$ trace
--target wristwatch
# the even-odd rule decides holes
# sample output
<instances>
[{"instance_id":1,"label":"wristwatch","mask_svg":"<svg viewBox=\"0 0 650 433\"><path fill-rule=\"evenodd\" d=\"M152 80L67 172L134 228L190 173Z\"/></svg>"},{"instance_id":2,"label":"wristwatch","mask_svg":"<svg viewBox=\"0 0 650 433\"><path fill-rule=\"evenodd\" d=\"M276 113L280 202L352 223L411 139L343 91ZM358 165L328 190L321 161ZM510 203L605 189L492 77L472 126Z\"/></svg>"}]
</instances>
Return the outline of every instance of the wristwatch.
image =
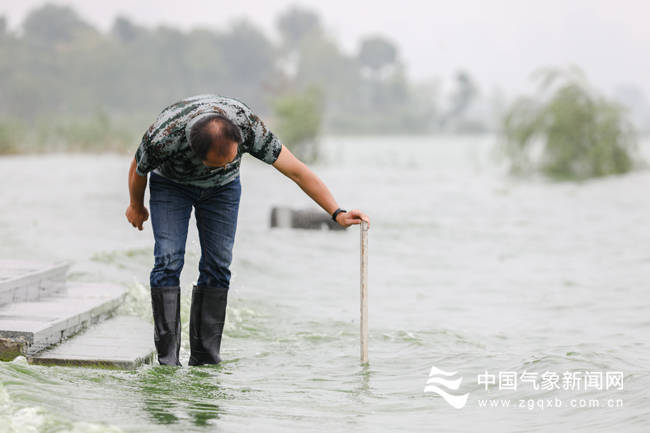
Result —
<instances>
[{"instance_id":1,"label":"wristwatch","mask_svg":"<svg viewBox=\"0 0 650 433\"><path fill-rule=\"evenodd\" d=\"M342 213L347 212L346 210L339 208L333 212L332 216L332 220L336 222L336 217L337 219L338 214Z\"/></svg>"}]
</instances>

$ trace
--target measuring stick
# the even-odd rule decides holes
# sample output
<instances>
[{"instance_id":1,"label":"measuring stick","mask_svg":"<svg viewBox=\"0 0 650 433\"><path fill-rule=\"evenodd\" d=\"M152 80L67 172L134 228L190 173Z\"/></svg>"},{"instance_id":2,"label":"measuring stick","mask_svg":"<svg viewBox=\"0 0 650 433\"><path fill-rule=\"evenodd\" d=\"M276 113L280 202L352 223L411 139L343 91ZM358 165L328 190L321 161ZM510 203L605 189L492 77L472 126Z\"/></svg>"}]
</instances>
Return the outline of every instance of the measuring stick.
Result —
<instances>
[{"instance_id":1,"label":"measuring stick","mask_svg":"<svg viewBox=\"0 0 650 433\"><path fill-rule=\"evenodd\" d=\"M362 221L360 225L360 242L361 246L360 250L361 254L360 261L360 359L362 364L368 363L368 275L368 224L366 221Z\"/></svg>"}]
</instances>

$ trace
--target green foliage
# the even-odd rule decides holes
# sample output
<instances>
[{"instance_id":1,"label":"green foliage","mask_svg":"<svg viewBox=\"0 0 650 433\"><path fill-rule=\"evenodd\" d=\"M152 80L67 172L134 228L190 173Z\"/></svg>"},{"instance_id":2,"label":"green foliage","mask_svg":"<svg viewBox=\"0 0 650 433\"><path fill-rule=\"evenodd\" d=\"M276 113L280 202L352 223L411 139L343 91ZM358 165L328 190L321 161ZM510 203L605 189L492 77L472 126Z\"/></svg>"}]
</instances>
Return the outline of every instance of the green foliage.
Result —
<instances>
[{"instance_id":1,"label":"green foliage","mask_svg":"<svg viewBox=\"0 0 650 433\"><path fill-rule=\"evenodd\" d=\"M634 167L637 154L635 134L631 125L627 120L623 109L591 89L579 71L544 70L537 73L540 83L538 93L531 97L522 97L515 101L504 117L501 150L509 160L513 172L521 174L533 171L539 171L550 177L558 179L583 179L625 173Z\"/></svg>"},{"instance_id":2,"label":"green foliage","mask_svg":"<svg viewBox=\"0 0 650 433\"><path fill-rule=\"evenodd\" d=\"M424 130L431 124L432 102L415 93L406 77L395 46L379 37L366 44L365 64L380 67L382 74L367 74L356 55L348 54L324 31L319 15L313 11L293 7L278 17L278 26L283 39L278 45L250 21L238 21L222 30L204 28L184 31L166 26L144 27L124 17L117 17L108 33L97 30L68 6L44 5L29 12L19 32L8 31L4 17L0 21L0 153L48 150L106 150L133 149L142 133L164 106L191 95L214 93L241 99L262 117L271 113L275 100L290 95L301 95L301 90L314 86L321 89L318 105L318 124L348 132L416 132ZM293 128L289 129L288 143L295 140Z\"/></svg>"},{"instance_id":3,"label":"green foliage","mask_svg":"<svg viewBox=\"0 0 650 433\"><path fill-rule=\"evenodd\" d=\"M131 150L138 144L141 133L132 120L111 120L105 112L99 111L90 116L60 117L45 118L28 125L18 120L3 119L0 123L0 154L51 152L92 152L96 153L113 152L123 152Z\"/></svg>"},{"instance_id":4,"label":"green foliage","mask_svg":"<svg viewBox=\"0 0 650 433\"><path fill-rule=\"evenodd\" d=\"M207 93L216 93L236 97L245 101L259 112L267 110L269 84L277 79L275 48L267 36L249 22L237 22L223 31L197 30L186 32L163 26L152 28L141 27L122 17L117 17L109 33L101 33L82 21L71 8L47 5L30 12L23 23L24 33L0 39L0 116L15 117L28 121L49 116L83 116L99 107L107 112L111 117L147 113L150 121L164 106L188 96Z\"/></svg>"},{"instance_id":5,"label":"green foliage","mask_svg":"<svg viewBox=\"0 0 650 433\"><path fill-rule=\"evenodd\" d=\"M26 38L46 44L53 44L61 42L69 42L80 36L85 32L94 31L91 26L81 20L77 14L72 8L65 6L59 6L52 4L47 4L42 7L31 12L26 18L23 24Z\"/></svg>"},{"instance_id":6,"label":"green foliage","mask_svg":"<svg viewBox=\"0 0 650 433\"><path fill-rule=\"evenodd\" d=\"M5 154L19 153L21 143L24 137L24 130L23 125L17 121L1 120L0 123L0 155Z\"/></svg>"},{"instance_id":7,"label":"green foliage","mask_svg":"<svg viewBox=\"0 0 650 433\"><path fill-rule=\"evenodd\" d=\"M318 158L318 138L321 126L323 111L323 100L322 93L314 86L302 92L295 92L284 96L277 99L274 106L277 126L276 130L285 145L299 158L304 161L313 162Z\"/></svg>"},{"instance_id":8,"label":"green foliage","mask_svg":"<svg viewBox=\"0 0 650 433\"><path fill-rule=\"evenodd\" d=\"M99 110L95 115L84 118L77 118L45 123L41 124L39 130L40 140L46 148L64 151L116 152L124 152L137 144L137 138L125 128L116 127L105 112Z\"/></svg>"},{"instance_id":9,"label":"green foliage","mask_svg":"<svg viewBox=\"0 0 650 433\"><path fill-rule=\"evenodd\" d=\"M245 21L240 21L233 24L229 32L221 36L219 42L220 52L227 66L227 74L224 81L228 84L228 94L246 102L259 100L259 92L275 78L277 69L275 63L275 48L262 32L249 22Z\"/></svg>"}]
</instances>

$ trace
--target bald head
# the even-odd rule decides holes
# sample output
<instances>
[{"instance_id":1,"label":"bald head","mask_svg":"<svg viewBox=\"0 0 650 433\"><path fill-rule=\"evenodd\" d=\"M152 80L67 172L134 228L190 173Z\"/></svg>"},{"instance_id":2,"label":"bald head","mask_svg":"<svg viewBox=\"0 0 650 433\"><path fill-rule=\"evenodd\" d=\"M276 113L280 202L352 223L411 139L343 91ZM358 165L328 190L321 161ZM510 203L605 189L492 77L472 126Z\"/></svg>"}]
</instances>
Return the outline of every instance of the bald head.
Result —
<instances>
[{"instance_id":1,"label":"bald head","mask_svg":"<svg viewBox=\"0 0 650 433\"><path fill-rule=\"evenodd\" d=\"M217 114L205 116L197 121L191 128L189 140L190 146L201 160L209 167L218 167L223 166L235 159L237 155L238 146L242 141L241 133L238 127L231 121L225 117Z\"/></svg>"}]
</instances>

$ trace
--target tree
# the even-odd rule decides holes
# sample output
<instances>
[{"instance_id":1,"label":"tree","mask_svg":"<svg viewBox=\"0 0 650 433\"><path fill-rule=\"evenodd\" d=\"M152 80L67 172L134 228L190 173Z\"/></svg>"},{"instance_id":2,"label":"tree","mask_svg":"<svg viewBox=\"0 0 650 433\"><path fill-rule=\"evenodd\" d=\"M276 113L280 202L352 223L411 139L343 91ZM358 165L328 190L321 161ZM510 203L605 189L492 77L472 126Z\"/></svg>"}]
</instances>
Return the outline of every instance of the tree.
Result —
<instances>
[{"instance_id":1,"label":"tree","mask_svg":"<svg viewBox=\"0 0 650 433\"><path fill-rule=\"evenodd\" d=\"M477 95L478 93L478 88L469 74L463 70L456 73L455 82L455 86L451 96L450 107L447 116L449 119L461 116L470 105Z\"/></svg>"},{"instance_id":2,"label":"tree","mask_svg":"<svg viewBox=\"0 0 650 433\"><path fill-rule=\"evenodd\" d=\"M386 67L396 63L398 51L394 44L385 38L378 36L371 37L368 37L362 40L357 58L362 66L368 68L374 72L377 73Z\"/></svg>"},{"instance_id":3,"label":"tree","mask_svg":"<svg viewBox=\"0 0 650 433\"><path fill-rule=\"evenodd\" d=\"M276 20L283 41L276 44L256 26L246 21L235 22L224 30L206 28L184 31L169 26L143 27L123 16L115 19L109 32L101 32L87 23L68 7L47 5L30 11L21 26L24 32L7 32L6 20L0 17L0 126L10 133L12 142L23 143L13 131L23 128L26 132L24 141L33 143L33 149L75 147L70 143L84 141L78 146L90 148L86 139L92 132L115 135L115 130L136 131L140 136L142 126L160 108L189 95L211 93L233 96L246 102L260 115L269 115L276 98L299 98L293 105L319 115L328 127L349 132L385 132L414 131L430 110L425 99L414 90L399 59L398 50L391 42L378 36L370 38L360 45L362 64L357 53L350 55L324 29L319 16L311 10L295 7L287 10ZM317 111L301 98L311 99L303 94L312 86L321 90ZM102 117L92 115L101 111L110 122L105 124ZM54 134L65 123L71 124L63 132ZM5 133L4 144L10 142ZM98 138L97 143L108 143Z\"/></svg>"},{"instance_id":4,"label":"tree","mask_svg":"<svg viewBox=\"0 0 650 433\"><path fill-rule=\"evenodd\" d=\"M121 42L129 43L137 38L144 30L132 23L128 18L121 16L117 16L114 21L111 31L111 35Z\"/></svg>"},{"instance_id":5,"label":"tree","mask_svg":"<svg viewBox=\"0 0 650 433\"><path fill-rule=\"evenodd\" d=\"M70 42L82 32L89 31L94 31L94 29L80 18L72 8L65 6L61 6L50 4L46 4L40 8L32 10L27 16L23 23L23 29L27 38L43 43L55 44L61 42Z\"/></svg>"},{"instance_id":6,"label":"tree","mask_svg":"<svg viewBox=\"0 0 650 433\"><path fill-rule=\"evenodd\" d=\"M251 23L247 21L238 21L233 24L228 32L221 36L219 43L222 61L222 67L226 70L228 85L227 92L249 102L258 107L264 103L264 98L261 97L260 92L266 81L271 81L276 73L275 50L272 44L262 32Z\"/></svg>"},{"instance_id":7,"label":"tree","mask_svg":"<svg viewBox=\"0 0 650 433\"><path fill-rule=\"evenodd\" d=\"M323 94L318 88L311 87L302 92L293 92L277 99L274 106L277 123L276 131L281 140L301 159L307 162L314 162L318 157L318 143L317 138L320 133L323 110Z\"/></svg>"},{"instance_id":8,"label":"tree","mask_svg":"<svg viewBox=\"0 0 650 433\"><path fill-rule=\"evenodd\" d=\"M504 117L501 150L508 159L514 173L536 170L556 179L580 179L625 173L633 168L637 154L635 133L622 108L599 94L591 88L580 71L551 69L539 71L536 75L540 83L537 95L521 97L514 102Z\"/></svg>"},{"instance_id":9,"label":"tree","mask_svg":"<svg viewBox=\"0 0 650 433\"><path fill-rule=\"evenodd\" d=\"M298 61L293 87L302 89L312 86L318 87L327 97L327 108L333 112L349 112L359 101L360 76L357 62L342 52L337 44L323 37L312 35L304 41Z\"/></svg>"},{"instance_id":10,"label":"tree","mask_svg":"<svg viewBox=\"0 0 650 433\"><path fill-rule=\"evenodd\" d=\"M289 9L278 16L276 23L277 28L281 35L285 46L290 49L294 49L301 44L304 39L311 34L316 34L320 33L322 29L319 16L315 13L307 9L298 6L294 6Z\"/></svg>"}]
</instances>

